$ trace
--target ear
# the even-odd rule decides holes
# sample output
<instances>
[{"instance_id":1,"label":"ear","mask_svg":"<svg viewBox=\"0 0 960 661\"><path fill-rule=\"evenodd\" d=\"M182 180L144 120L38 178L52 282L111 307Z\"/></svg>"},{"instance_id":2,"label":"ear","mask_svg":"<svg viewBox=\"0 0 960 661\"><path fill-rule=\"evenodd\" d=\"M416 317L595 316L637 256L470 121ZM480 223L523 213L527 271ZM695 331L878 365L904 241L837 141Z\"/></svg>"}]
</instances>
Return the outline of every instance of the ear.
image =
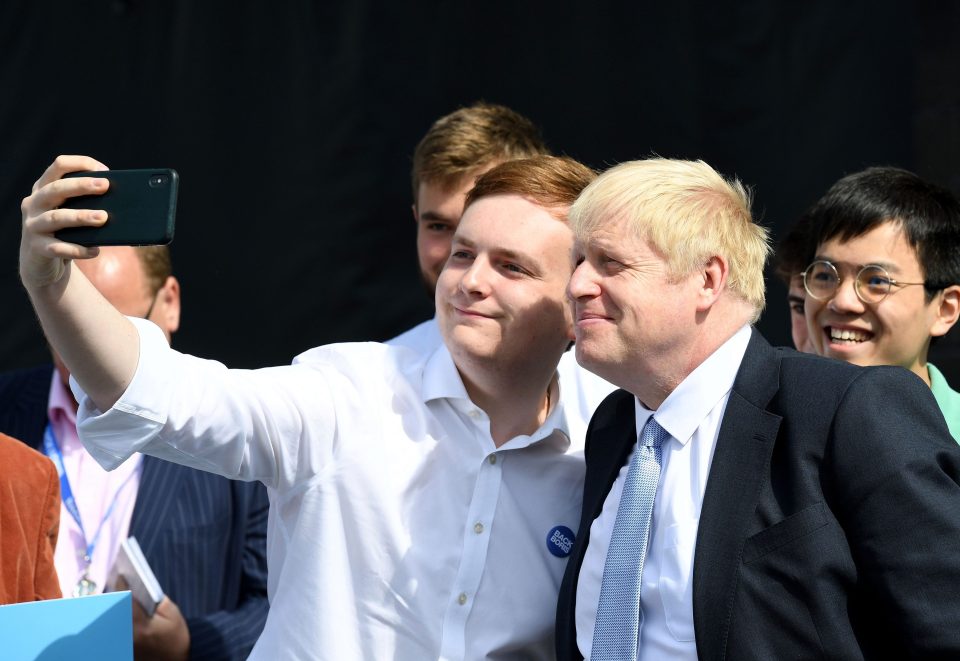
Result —
<instances>
[{"instance_id":1,"label":"ear","mask_svg":"<svg viewBox=\"0 0 960 661\"><path fill-rule=\"evenodd\" d=\"M411 203L411 209L414 219L416 223L419 223L419 214L416 202L415 201L412 205Z\"/></svg>"},{"instance_id":2,"label":"ear","mask_svg":"<svg viewBox=\"0 0 960 661\"><path fill-rule=\"evenodd\" d=\"M697 311L704 312L710 309L720 297L725 288L729 270L728 262L720 255L713 255L697 273L698 281L700 287L698 292Z\"/></svg>"},{"instance_id":3,"label":"ear","mask_svg":"<svg viewBox=\"0 0 960 661\"><path fill-rule=\"evenodd\" d=\"M960 316L960 285L952 285L942 290L937 296L940 299L938 304L936 299L932 302L935 306L935 316L930 331L930 335L934 337L945 335L954 325Z\"/></svg>"},{"instance_id":4,"label":"ear","mask_svg":"<svg viewBox=\"0 0 960 661\"><path fill-rule=\"evenodd\" d=\"M154 322L158 324L165 333L169 337L178 330L181 310L180 286L175 276L169 276L158 292L158 301L157 310L152 316Z\"/></svg>"}]
</instances>

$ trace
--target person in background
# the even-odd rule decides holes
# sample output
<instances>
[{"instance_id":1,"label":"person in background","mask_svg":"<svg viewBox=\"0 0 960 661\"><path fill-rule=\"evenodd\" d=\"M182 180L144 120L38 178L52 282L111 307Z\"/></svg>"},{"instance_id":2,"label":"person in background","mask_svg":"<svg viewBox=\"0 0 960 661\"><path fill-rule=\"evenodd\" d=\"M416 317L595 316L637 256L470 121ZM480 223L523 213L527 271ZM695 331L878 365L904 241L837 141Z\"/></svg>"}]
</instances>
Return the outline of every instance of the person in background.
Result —
<instances>
[{"instance_id":1,"label":"person in background","mask_svg":"<svg viewBox=\"0 0 960 661\"><path fill-rule=\"evenodd\" d=\"M60 489L56 470L50 460L11 437L0 433L0 605L39 600L61 598L61 592L53 560L58 536L60 508Z\"/></svg>"},{"instance_id":2,"label":"person in background","mask_svg":"<svg viewBox=\"0 0 960 661\"><path fill-rule=\"evenodd\" d=\"M960 202L950 191L930 183L908 171L891 167L872 167L838 180L806 214L814 252L803 276L807 294L805 311L812 347L817 354L861 365L896 365L912 371L930 388L955 439L960 443L960 393L951 388L940 371L927 358L931 343L948 332L960 317Z\"/></svg>"},{"instance_id":3,"label":"person in background","mask_svg":"<svg viewBox=\"0 0 960 661\"><path fill-rule=\"evenodd\" d=\"M77 430L77 404L68 386L69 371L55 351L53 365L0 375L0 428L54 459L65 468L59 539L55 559L63 594L68 597L102 592L121 541L128 536L135 536L167 596L151 619L134 603L134 642L137 659L241 659L247 656L264 625L268 613L265 546L268 505L266 491L261 484L236 482L150 457L133 456L114 471L104 471L81 445ZM168 342L180 323L180 285L172 273L168 248L103 247L99 257L77 264L108 302L123 313L149 320L159 328Z\"/></svg>"},{"instance_id":4,"label":"person in background","mask_svg":"<svg viewBox=\"0 0 960 661\"><path fill-rule=\"evenodd\" d=\"M813 352L804 311L806 294L803 282L803 270L809 262L809 252L807 230L808 220L802 217L788 233L777 247L774 271L776 275L788 289L787 300L791 325L791 336L794 347L799 351L807 353Z\"/></svg>"}]
</instances>

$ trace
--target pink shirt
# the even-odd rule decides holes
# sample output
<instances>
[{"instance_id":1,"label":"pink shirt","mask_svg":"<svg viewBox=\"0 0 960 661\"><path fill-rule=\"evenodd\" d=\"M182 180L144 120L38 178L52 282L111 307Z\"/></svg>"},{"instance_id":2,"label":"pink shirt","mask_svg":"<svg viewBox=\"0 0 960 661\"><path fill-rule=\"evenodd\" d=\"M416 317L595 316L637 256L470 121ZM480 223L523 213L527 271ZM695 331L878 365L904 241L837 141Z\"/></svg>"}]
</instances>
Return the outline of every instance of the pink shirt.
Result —
<instances>
[{"instance_id":1,"label":"pink shirt","mask_svg":"<svg viewBox=\"0 0 960 661\"><path fill-rule=\"evenodd\" d=\"M103 521L103 526L93 552L88 576L96 585L95 593L103 592L106 578L121 542L128 534L140 479L142 455L136 454L113 471L105 471L87 452L79 439L76 429L76 412L73 398L55 369L49 395L48 414L52 430L63 457L63 463L87 536L86 542L78 524L61 502L59 536L55 551L54 562L64 597L71 597L86 565L82 559L88 542L92 541ZM109 519L102 520L116 495L117 502Z\"/></svg>"}]
</instances>

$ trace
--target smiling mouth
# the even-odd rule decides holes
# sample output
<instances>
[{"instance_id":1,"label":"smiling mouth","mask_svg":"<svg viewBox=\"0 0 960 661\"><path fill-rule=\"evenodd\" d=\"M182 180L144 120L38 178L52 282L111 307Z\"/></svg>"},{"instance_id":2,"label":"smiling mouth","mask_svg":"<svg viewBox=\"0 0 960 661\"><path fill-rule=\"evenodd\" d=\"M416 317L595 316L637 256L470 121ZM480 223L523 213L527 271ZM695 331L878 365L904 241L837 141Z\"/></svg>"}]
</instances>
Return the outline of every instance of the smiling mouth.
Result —
<instances>
[{"instance_id":1,"label":"smiling mouth","mask_svg":"<svg viewBox=\"0 0 960 661\"><path fill-rule=\"evenodd\" d=\"M870 340L873 334L865 331L850 329L840 329L826 326L825 331L831 343L855 345Z\"/></svg>"},{"instance_id":2,"label":"smiling mouth","mask_svg":"<svg viewBox=\"0 0 960 661\"><path fill-rule=\"evenodd\" d=\"M592 313L580 313L577 317L577 322L585 322L603 320L608 320L610 318L600 314Z\"/></svg>"},{"instance_id":3,"label":"smiling mouth","mask_svg":"<svg viewBox=\"0 0 960 661\"><path fill-rule=\"evenodd\" d=\"M490 318L492 316L478 312L455 307L456 312L463 316L477 318Z\"/></svg>"}]
</instances>

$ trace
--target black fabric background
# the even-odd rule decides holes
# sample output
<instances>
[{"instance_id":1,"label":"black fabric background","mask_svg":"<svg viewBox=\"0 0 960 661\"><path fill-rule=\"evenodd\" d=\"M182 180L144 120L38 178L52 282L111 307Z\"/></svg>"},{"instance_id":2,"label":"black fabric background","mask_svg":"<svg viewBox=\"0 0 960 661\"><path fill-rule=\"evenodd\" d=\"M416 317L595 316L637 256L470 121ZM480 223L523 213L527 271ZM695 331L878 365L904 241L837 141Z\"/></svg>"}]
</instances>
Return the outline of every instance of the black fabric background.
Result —
<instances>
[{"instance_id":1,"label":"black fabric background","mask_svg":"<svg viewBox=\"0 0 960 661\"><path fill-rule=\"evenodd\" d=\"M233 2L86 0L4 0L0 13L0 370L46 361L46 347L16 274L20 200L56 153L89 153L114 168L174 166L182 178L173 256L185 307L175 347L243 368L286 363L299 351L330 341L385 339L430 316L433 307L417 280L408 155L436 117L479 99L508 104L540 124L550 147L598 168L651 154L702 159L755 188L755 212L776 237L839 176L872 164L899 164L960 192L960 84L960 6L946 1L791 2L675 0L666 3L480 2ZM784 289L772 278L761 329L774 343L790 343ZM957 386L960 376L956 329L933 357Z\"/></svg>"}]
</instances>

